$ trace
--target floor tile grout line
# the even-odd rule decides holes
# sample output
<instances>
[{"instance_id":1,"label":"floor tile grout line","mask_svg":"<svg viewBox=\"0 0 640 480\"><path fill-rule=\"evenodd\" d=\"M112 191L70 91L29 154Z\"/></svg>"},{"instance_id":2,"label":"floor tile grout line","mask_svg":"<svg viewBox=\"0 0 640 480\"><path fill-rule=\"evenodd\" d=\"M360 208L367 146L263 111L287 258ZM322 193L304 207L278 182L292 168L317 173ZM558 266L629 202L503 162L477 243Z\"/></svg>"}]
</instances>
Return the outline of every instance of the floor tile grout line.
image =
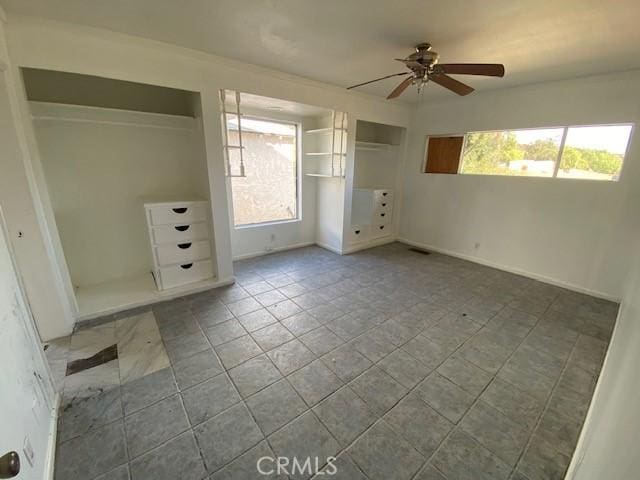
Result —
<instances>
[{"instance_id":1,"label":"floor tile grout line","mask_svg":"<svg viewBox=\"0 0 640 480\"><path fill-rule=\"evenodd\" d=\"M372 329L378 327L376 326L380 326L380 323L378 323L362 332L358 332L360 333L354 337L347 340L343 338L341 338L342 344L336 348L340 348L357 338L365 334ZM442 363L453 356L465 343L478 334L478 332L482 330L482 326L476 333L463 342L456 350L455 350L444 358L446 359L433 369L431 370L430 374L437 370ZM400 311L396 312L388 311L390 312L385 312L385 318L383 323L389 320L402 313L404 312ZM520 343L514 350L508 358L510 359L519 346L519 345L523 343L525 339L529 336L535 327L540 322L540 318L539 318L535 325L531 329L528 333ZM573 355L574 350L575 351L576 344L575 341L571 352L569 355L565 360L565 364L561 374L565 371L567 367L567 363L569 362ZM558 377L550 394L549 393L549 397L547 400L547 405L543 413L547 411L549 401L556 389L558 381L560 377ZM420 303L424 302L429 303L434 303L429 300L424 298L425 297L420 297L420 295L416 295L421 301L416 303ZM358 286L360 287L356 290L360 290L364 288L368 288L369 284L363 284L359 283ZM398 346L394 344L394 351L396 351L401 347L405 344ZM259 346L263 354L269 351L271 350L266 350L260 346ZM309 410L313 410L313 409L319 402L313 406L307 409L303 414ZM209 341L211 347L214 351L214 353L217 357L217 351L216 353L215 347L213 347ZM223 365L224 372L228 377L228 369L226 369ZM492 374L492 380L495 379L499 372L495 374ZM199 324L200 332L204 328L199 322L196 322ZM482 392L481 392L476 399L474 403L474 404L477 403L478 399L482 394ZM325 301L325 303L329 303L334 299L332 298L330 299ZM314 352L314 356L318 359L323 355L319 356ZM403 311L407 311L410 307L405 306L403 310ZM421 334L423 332L418 332L413 338L414 338ZM242 402L246 405L246 401L240 396ZM339 388L343 388L345 385L349 385L343 382L343 386ZM300 338L294 334L294 339ZM414 390L415 389L411 389L407 392L407 396L408 395L410 391ZM308 311L308 309L303 308L302 310L304 311ZM475 294L470 296L472 297L471 298L478 295ZM503 366L508 360L508 359L503 362ZM380 359L376 365L384 359ZM335 349L334 349L329 352L325 353L325 355L326 355ZM325 288L322 286L318 288L315 289ZM485 326L488 320L482 325ZM351 313L352 312L348 312L344 315ZM278 319L278 321L284 320L282 319ZM388 411L388 409L386 413L385 411L385 416ZM378 421L383 418L382 416ZM535 428L534 426L534 431L537 426L537 424ZM248 296L252 297L252 294ZM313 308L315 307L311 307L309 309ZM386 355L384 358L389 355ZM173 367L173 364L170 365ZM346 277L344 278L348 278L350 277ZM324 325L326 324L322 324L320 325ZM250 336L251 332L249 332ZM286 379L286 375L284 378ZM183 403L183 407L184 409L184 405ZM188 302L184 302L187 303L188 305ZM206 338L209 340L208 337ZM253 336L250 337L253 338ZM270 357L269 360L271 360ZM181 392L181 390L178 391ZM292 297L287 297L290 298ZM235 318L237 317L232 317ZM307 333L309 332L304 332ZM254 358L256 357L251 357ZM263 435L264 437L264 432ZM525 449L526 451L526 446Z\"/></svg>"},{"instance_id":2,"label":"floor tile grout line","mask_svg":"<svg viewBox=\"0 0 640 480\"><path fill-rule=\"evenodd\" d=\"M183 411L189 427L186 431L190 432L197 447L200 456L200 460L202 464L204 472L206 472L205 478L209 475L201 448L196 435L195 434L194 427L188 414L186 408L184 404L184 400L181 393L179 391L178 395ZM178 435L174 435L170 440L175 439ZM184 432L178 434L182 435ZM177 381L176 384L177 387Z\"/></svg>"},{"instance_id":3,"label":"floor tile grout line","mask_svg":"<svg viewBox=\"0 0 640 480\"><path fill-rule=\"evenodd\" d=\"M176 389L175 391L155 401L148 405L128 414L123 413L122 421L125 432L125 447L127 451L127 464L130 468L132 462L156 450L165 445L179 436L187 432L193 430L183 402L182 396L175 377L175 373L173 370L173 366L169 358L169 366L164 368L170 368L172 376L172 380ZM131 456L129 452L129 440L126 433L126 418L141 412L148 408L156 405L175 395L178 397L183 413L187 420L189 427L159 444L134 457ZM159 330L155 313L151 310L156 326ZM160 338L161 342L166 350L164 340L161 335ZM120 387L122 390L122 383Z\"/></svg>"},{"instance_id":4,"label":"floor tile grout line","mask_svg":"<svg viewBox=\"0 0 640 480\"><path fill-rule=\"evenodd\" d=\"M264 433L264 431L258 422L253 413L249 407L246 402L246 399L242 396L237 388L237 386L231 377L230 376L231 381L234 385L234 387L236 390L238 394L241 399L241 402L244 403L245 407L252 417L253 420L260 430L260 431L263 436L263 440L265 440L271 450L271 451L275 453L275 450L269 438L270 437L279 431L283 429L289 425L293 422L300 418L304 415L310 412L316 419L320 424L324 426L324 428L328 431L330 435L339 446L340 444L334 436L333 434L322 421L312 409L316 406L331 395L331 394L335 393L335 391L325 397L324 397L317 402L313 405L309 406L307 402L303 399L304 404L305 402L306 409L298 415L290 420L279 428L270 433L268 436ZM257 392L255 392L250 396L252 396L267 388L272 385L278 381L283 380L287 382L287 383L293 390L294 391L299 395L299 393L291 383L288 377L292 374L300 370L311 363L312 363L317 360L320 360L320 356L319 358L314 352L314 356L316 356L316 359L311 362L308 363L292 372L291 372L287 375L283 375L282 378L268 385ZM262 354L259 355L265 355L269 360L277 371L282 374L275 364L274 365L271 359L266 353L268 353L263 350L262 349ZM228 465L252 448L256 447L254 445L244 452L241 453L232 460L225 465L226 466L221 467L221 469ZM340 380L342 384L340 388L343 388L348 385L343 381L339 379ZM299 337L297 337L293 332L289 332L294 335L294 339L298 339L300 342ZM336 458L343 451L339 450L336 454ZM221 412L216 415L217 416L224 412ZM248 361L254 358L255 358L255 356L250 359L246 361ZM229 408L224 411L228 410L233 407L229 407ZM343 345L344 344L348 343L343 341ZM321 326L316 328L319 328L324 325L321 324ZM281 319L276 321L281 322ZM224 364L221 363L225 369ZM304 332L306 333L304 334L308 333L310 332ZM303 311L307 311L305 310L303 309ZM286 342L284 343L288 343L290 342ZM236 405L238 404L234 404L234 406ZM234 367L231 368L235 368L235 365ZM211 418L215 418L215 415L214 417ZM214 348L213 345L212 348ZM290 317L285 317L288 318ZM209 341L208 337L207 338ZM261 348L259 345L258 346ZM335 347L338 348L340 347ZM247 362L242 362L245 363ZM200 422L203 423L205 422Z\"/></svg>"},{"instance_id":5,"label":"floor tile grout line","mask_svg":"<svg viewBox=\"0 0 640 480\"><path fill-rule=\"evenodd\" d=\"M208 381L222 374L226 374L231 381L231 377L228 375L228 371L244 364L260 355L266 354L273 349L264 352L263 348L263 353L257 355L252 357L245 361L239 364L227 369L220 360L215 349L211 343L209 341L211 348L218 359L218 360L223 368L223 371L218 374L215 375L195 384L183 389L176 385L176 392L172 393L161 398L156 400L150 404L143 407L127 414L123 414L123 418L125 418L140 412L141 411L149 407L157 404L165 400L171 396L176 394L177 393L181 393L192 388ZM329 354L339 348L343 347L350 342L356 338L360 336L364 335L372 329L373 329L381 325L381 323L375 325L369 329L364 331L359 335L350 340L346 341L342 340L341 338L342 344L327 352L323 354L318 356L319 355L314 352L313 352L316 357L316 359L293 371L286 375L285 375L280 372L284 378L285 378L294 373L300 370L311 363L312 363L317 360L322 360L321 357ZM190 356L180 360L176 362L170 362L170 365L172 372L174 383L178 384L177 383L175 379L175 372L174 365L181 362L193 357L194 356L204 352L208 350L202 350L204 351L197 352ZM323 326L325 325L321 324L320 326L301 335L302 336L313 331L317 330ZM252 395L254 395L258 393L273 384L271 384L253 393ZM309 410L313 408L324 399L321 400L321 401L315 404L311 407L309 407ZM343 384L343 387L347 385L342 379L340 379ZM198 323L201 331L204 330L202 326ZM295 339L299 339L301 338L292 333L294 335ZM394 351L401 347L394 346ZM239 393L240 392L237 392L240 398L244 398ZM388 356L388 354L380 360L381 361ZM188 333L185 334L180 336L185 336L190 334ZM415 336L411 338L414 338L419 335L421 334L419 333ZM385 321L389 320L392 318L386 318ZM197 424L198 425L204 423L204 421ZM376 365L378 364L374 362L371 364ZM274 365L275 368L279 371L279 369ZM209 340L207 336L205 333L205 337ZM250 333L248 333L244 335L250 335ZM119 385L120 389L123 385ZM154 321L155 319L155 313L154 315ZM114 320L110 320L114 322L116 321ZM277 322L281 322L278 319ZM350 382L355 379L353 379L348 382ZM224 410L224 411L228 410L228 408ZM115 422L109 422L110 423L108 424L113 423ZM279 346L284 345L283 343ZM225 322L227 321L223 322L221 323L227 323ZM290 342L286 342L284 343L288 343ZM266 356L270 359L270 357ZM236 318L237 320L237 317L233 317ZM292 340L289 341L293 341L293 338ZM228 321L232 319L227 320ZM338 317L341 318L343 317ZM275 321L274 324L276 323ZM174 337L177 338L179 337Z\"/></svg>"},{"instance_id":6,"label":"floor tile grout line","mask_svg":"<svg viewBox=\"0 0 640 480\"><path fill-rule=\"evenodd\" d=\"M534 331L537 326L543 321L544 317L556 300L557 296L550 301L546 309L539 316L533 315L538 319L527 334L509 356L502 364L502 366L493 376L491 380L485 387L454 428L440 444L438 448L429 459L427 463L433 458L449 436L458 426L464 417L473 406L477 403L484 392L498 375L504 366L513 356L517 350ZM529 433L527 437L527 441L521 450L518 458L511 468L511 471L508 478L511 478L516 471L521 461L529 446L537 428L541 420L552 397L556 387L565 369L571 355L571 352L567 357L564 364L563 369L556 379L552 388L549 392L543 409L539 414L535 425L529 429ZM520 388L507 380L503 380L518 389ZM571 351L572 353L575 348L577 341L577 337ZM497 456L493 451L492 453ZM505 461L501 459L505 464Z\"/></svg>"},{"instance_id":7,"label":"floor tile grout line","mask_svg":"<svg viewBox=\"0 0 640 480\"><path fill-rule=\"evenodd\" d=\"M432 454L423 464L416 474L414 475L414 479L437 454L445 443L458 428L462 421L470 410L479 402L482 395L498 375L503 366L508 362L515 352L524 342L533 331L542 318L536 316L537 320L527 334L518 344L502 364L501 368L493 374L491 379L476 397L473 402L465 411L465 412L457 422L455 422L453 427L442 440ZM485 323L482 327L466 340L430 373L436 372L439 367L448 359L458 352L464 345L479 334L489 321L500 313L506 306L490 318ZM485 448L507 465L509 465L503 459L476 440L475 438L471 437L475 441ZM517 465L517 461L510 469L509 478ZM474 365L476 363L470 362ZM517 388L517 386L511 385Z\"/></svg>"},{"instance_id":8,"label":"floor tile grout line","mask_svg":"<svg viewBox=\"0 0 640 480\"><path fill-rule=\"evenodd\" d=\"M417 385L412 388L408 390L406 394L401 397L391 406L371 425L361 432L353 441L348 444L337 453L336 456L338 456L344 453L348 454L348 449L352 446L362 437L370 430L381 421L384 420L384 417L403 400L414 391L421 382L420 381ZM418 469L416 473L416 475L420 472L429 461L432 456L428 458L427 458L415 449L415 448L403 435L398 433L396 430L391 427L390 428L397 434L405 440L415 450L424 458L426 458L425 461ZM347 387L352 388L348 386L351 383L362 376L373 366L377 366L377 363L375 363L366 370L362 372L357 376L349 382L341 387L342 388ZM441 362L437 366L433 368L427 376L431 375L434 372L436 372L437 368L455 353L458 349L456 349L450 354ZM418 334L414 336L410 339L405 342L400 346L399 347L395 347L394 351L401 348L402 346L403 345L420 335L422 333L418 333ZM358 392L352 389L357 396L366 404L368 405L364 398L361 397L358 393ZM318 405L320 403L328 398L328 396L327 396L320 401L314 405L314 407ZM446 437L444 438L440 444L441 445L443 444L446 439ZM464 343L466 343L466 341L461 344L459 348L461 348ZM381 361L389 355L388 353L387 355L380 360ZM358 467L359 469L360 467L355 460L354 461ZM324 426L324 421L323 423L320 418L319 420ZM394 378L387 374L388 375L392 378L397 382L398 381ZM454 424L454 428L453 427L452 432L455 428L455 426L458 424ZM473 336L468 338L468 340L473 337ZM442 318L444 318L445 314ZM428 405L426 402L424 403ZM437 413L441 415L439 412ZM325 428L327 428L325 424ZM418 361L420 360L415 359ZM448 312L451 313L451 311ZM435 450L434 453L435 455Z\"/></svg>"},{"instance_id":9,"label":"floor tile grout line","mask_svg":"<svg viewBox=\"0 0 640 480\"><path fill-rule=\"evenodd\" d=\"M555 381L553 386L547 398L542 411L539 415L525 446L515 465L514 469L511 476L516 472L522 461L527 450L531 444L535 434L550 406L554 394L559 385L563 375L567 369L572 355L575 350L579 338L579 334L573 344L571 350L564 363L560 373ZM554 446L553 450L557 453L563 453L557 451ZM581 429L583 428L584 424L583 422ZM573 449L575 450L575 444Z\"/></svg>"},{"instance_id":10,"label":"floor tile grout line","mask_svg":"<svg viewBox=\"0 0 640 480\"><path fill-rule=\"evenodd\" d=\"M213 347L209 338L204 332L202 327L199 322L195 321L200 329L200 331L204 336L219 364L222 366L223 370L222 374L227 376L229 382L230 382L239 398L242 402L242 397L231 377L228 373L228 371L222 362L218 354ZM204 466L204 470L207 474L204 478L208 477L214 473L209 471L208 465L201 445L196 434L194 425L191 430L200 455L200 458ZM203 425L207 421L218 416L216 415L212 417L204 420L195 426ZM238 406L239 401L218 414L228 411L231 408ZM193 316L191 305L188 305L188 309L192 316ZM187 413L188 420L191 425L191 419ZM182 393L180 393L180 397L182 398ZM175 377L175 370L174 375Z\"/></svg>"},{"instance_id":11,"label":"floor tile grout line","mask_svg":"<svg viewBox=\"0 0 640 480\"><path fill-rule=\"evenodd\" d=\"M226 374L228 378L240 400L238 402L210 418L206 419L197 425L201 425L210 420L242 403L244 407L251 417L254 423L260 431L263 438L259 441L240 453L231 460L221 467L213 472L209 471L203 452L197 437L194 431L194 437L199 449L201 457L205 466L205 470L209 476L225 468L238 458L256 446L262 441L267 439L263 431L246 402L245 398L241 394L235 382L229 373L228 373L230 369L227 369L222 362L211 342L204 332L201 325L199 325L218 361L224 370L222 374ZM264 355L271 363L270 359L263 350L260 355ZM267 443L273 452L273 449L268 441ZM279 371L272 362L273 367L279 372ZM257 347L262 350L260 346Z\"/></svg>"}]
</instances>

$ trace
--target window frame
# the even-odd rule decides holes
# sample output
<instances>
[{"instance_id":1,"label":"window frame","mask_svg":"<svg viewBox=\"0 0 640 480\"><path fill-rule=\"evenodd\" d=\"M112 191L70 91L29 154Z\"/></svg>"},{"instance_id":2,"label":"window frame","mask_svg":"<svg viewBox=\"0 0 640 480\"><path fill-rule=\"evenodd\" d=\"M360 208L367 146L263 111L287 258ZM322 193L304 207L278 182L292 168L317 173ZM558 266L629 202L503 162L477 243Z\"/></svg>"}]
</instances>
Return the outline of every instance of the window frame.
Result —
<instances>
[{"instance_id":1,"label":"window frame","mask_svg":"<svg viewBox=\"0 0 640 480\"><path fill-rule=\"evenodd\" d=\"M278 220L267 220L260 222L240 224L235 224L235 207L233 203L233 176L227 176L229 183L229 200L232 226L235 230L239 230L283 224L301 222L303 214L302 209L302 137L301 133L302 129L302 123L297 121L252 114L241 114L243 119L256 120L294 126L296 130L295 136L296 138L296 197L295 201L296 209L296 214L295 218Z\"/></svg>"},{"instance_id":2,"label":"window frame","mask_svg":"<svg viewBox=\"0 0 640 480\"><path fill-rule=\"evenodd\" d=\"M458 165L457 175L494 177L515 178L534 178L542 180L566 180L598 182L602 183L611 182L618 183L621 179L625 168L626 162L632 142L636 126L635 122L628 122L593 124L579 124L547 126L516 128L483 130L476 130L463 133L453 134L446 134L426 135L424 151L424 158L421 169L421 173L426 174L439 174L437 173L426 173L428 158L427 159L429 138L434 137L440 137L463 136L463 142ZM463 159L468 136L469 134L503 132L530 130L549 130L552 129L563 129L561 140L555 161L553 174L550 176L538 176L502 175L490 173L465 173L461 171L463 166ZM617 179L602 180L585 178L564 177L558 176L565 146L566 139L571 128L592 127L612 127L610 126L621 127L626 126L631 127L619 174Z\"/></svg>"}]
</instances>

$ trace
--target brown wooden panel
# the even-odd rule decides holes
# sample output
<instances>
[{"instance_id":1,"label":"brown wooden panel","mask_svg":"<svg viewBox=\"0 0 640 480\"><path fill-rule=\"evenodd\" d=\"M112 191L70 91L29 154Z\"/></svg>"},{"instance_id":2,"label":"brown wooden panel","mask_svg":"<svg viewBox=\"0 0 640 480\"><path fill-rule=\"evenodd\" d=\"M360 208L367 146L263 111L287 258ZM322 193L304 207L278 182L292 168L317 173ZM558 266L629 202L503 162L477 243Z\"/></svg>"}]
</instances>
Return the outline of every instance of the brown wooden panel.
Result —
<instances>
[{"instance_id":1,"label":"brown wooden panel","mask_svg":"<svg viewBox=\"0 0 640 480\"><path fill-rule=\"evenodd\" d=\"M429 137L428 142L425 166L425 173L434 173L457 174L464 137L462 136L450 136L448 137Z\"/></svg>"}]
</instances>

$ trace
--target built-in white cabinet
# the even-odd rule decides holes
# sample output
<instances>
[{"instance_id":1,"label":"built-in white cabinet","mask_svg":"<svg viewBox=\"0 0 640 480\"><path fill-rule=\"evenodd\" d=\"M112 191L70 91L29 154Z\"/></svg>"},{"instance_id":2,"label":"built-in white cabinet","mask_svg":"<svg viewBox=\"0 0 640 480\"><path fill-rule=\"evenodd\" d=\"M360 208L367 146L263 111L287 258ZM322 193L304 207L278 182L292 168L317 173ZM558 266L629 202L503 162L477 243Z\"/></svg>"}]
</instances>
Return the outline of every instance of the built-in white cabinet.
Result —
<instances>
[{"instance_id":1,"label":"built-in white cabinet","mask_svg":"<svg viewBox=\"0 0 640 480\"><path fill-rule=\"evenodd\" d=\"M362 249L394 238L394 198L400 187L401 161L401 147L404 137L404 129L399 127L357 120L356 129L353 183L349 228L345 233L345 240L347 244L347 250Z\"/></svg>"},{"instance_id":2,"label":"built-in white cabinet","mask_svg":"<svg viewBox=\"0 0 640 480\"><path fill-rule=\"evenodd\" d=\"M313 161L313 170L304 174L311 177L328 178L341 178L345 176L347 143L347 113L338 111L333 111L330 116L326 116L318 119L319 125L328 125L305 130L304 147L304 155L306 160Z\"/></svg>"},{"instance_id":3,"label":"built-in white cabinet","mask_svg":"<svg viewBox=\"0 0 640 480\"><path fill-rule=\"evenodd\" d=\"M213 274L211 255L211 244L208 239L210 230L208 219L208 201L178 201L176 202L145 202L144 206L152 254L152 271L157 286L159 290L169 289L212 278Z\"/></svg>"},{"instance_id":4,"label":"built-in white cabinet","mask_svg":"<svg viewBox=\"0 0 640 480\"><path fill-rule=\"evenodd\" d=\"M381 188L356 188L353 190L352 211L352 225L347 239L352 243L357 243L375 239L379 239L391 235L392 231L391 225L393 218L393 190Z\"/></svg>"},{"instance_id":5,"label":"built-in white cabinet","mask_svg":"<svg viewBox=\"0 0 640 480\"><path fill-rule=\"evenodd\" d=\"M213 163L209 162L205 148L202 103L199 93L156 86L54 71L25 69L24 82L38 148L36 159L43 174L39 186L51 214L48 221L56 243L55 255L72 300L76 320L81 321L203 290L230 281L229 274L220 280L218 262L221 258L215 247L212 208L216 208L210 200Z\"/></svg>"},{"instance_id":6,"label":"built-in white cabinet","mask_svg":"<svg viewBox=\"0 0 640 480\"><path fill-rule=\"evenodd\" d=\"M391 222L393 211L393 190L387 189L355 188L353 192L352 223L357 225L362 224L386 224Z\"/></svg>"}]
</instances>

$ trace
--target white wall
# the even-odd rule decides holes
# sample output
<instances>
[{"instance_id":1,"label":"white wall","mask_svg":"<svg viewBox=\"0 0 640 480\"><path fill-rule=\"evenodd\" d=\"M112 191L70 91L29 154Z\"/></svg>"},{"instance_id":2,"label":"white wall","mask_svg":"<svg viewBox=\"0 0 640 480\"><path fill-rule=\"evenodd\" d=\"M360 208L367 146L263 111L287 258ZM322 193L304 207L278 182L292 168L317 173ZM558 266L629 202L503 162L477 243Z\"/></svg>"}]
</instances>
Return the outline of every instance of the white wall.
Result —
<instances>
[{"instance_id":1,"label":"white wall","mask_svg":"<svg viewBox=\"0 0 640 480\"><path fill-rule=\"evenodd\" d=\"M22 459L19 478L25 480L42 480L48 477L53 461L53 429L56 421L54 408L56 404L56 395L40 344L34 330L31 316L25 301L13 263L1 209L0 212L0 364L3 368L3 377L0 383L0 423L2 427L0 438L0 456L12 450L18 451ZM31 462L27 460L22 450L24 443L28 441L35 454ZM0 79L0 88L4 88L3 83Z\"/></svg>"},{"instance_id":2,"label":"white wall","mask_svg":"<svg viewBox=\"0 0 640 480\"><path fill-rule=\"evenodd\" d=\"M197 198L205 168L194 118L118 110L32 102L31 107L40 156L65 256L74 286L87 286L149 272L152 264L142 197Z\"/></svg>"},{"instance_id":3,"label":"white wall","mask_svg":"<svg viewBox=\"0 0 640 480\"><path fill-rule=\"evenodd\" d=\"M5 47L5 27L3 14L0 9L0 75L2 82L0 89L0 190L0 205L4 211L9 231L9 240L13 245L21 274L41 339L46 340L68 334L72 328L72 307L68 302L65 294L62 274L56 260L52 246L47 243L47 233L38 199L39 194L32 180L32 172L29 167L27 145L20 116L16 77Z\"/></svg>"},{"instance_id":4,"label":"white wall","mask_svg":"<svg viewBox=\"0 0 640 480\"><path fill-rule=\"evenodd\" d=\"M619 183L610 182L467 175L429 175L420 173L424 157L425 135L431 134L463 133L469 131L581 124L636 122L640 121L640 71L548 83L482 93L420 105L414 119L404 178L405 185L400 237L410 242L529 275L607 298L620 299L632 240L630 233L638 219L637 211L640 206L640 140L636 129Z\"/></svg>"},{"instance_id":5,"label":"white wall","mask_svg":"<svg viewBox=\"0 0 640 480\"><path fill-rule=\"evenodd\" d=\"M338 177L333 178L318 178L316 198L317 205L316 222L316 243L337 253L341 253L343 246L343 230L344 208L345 186L345 179Z\"/></svg>"},{"instance_id":6,"label":"white wall","mask_svg":"<svg viewBox=\"0 0 640 480\"><path fill-rule=\"evenodd\" d=\"M634 256L629 259L632 269L625 285L625 292L614 332L589 412L569 470L565 479L572 480L631 479L637 477L640 470L640 458L637 453L640 442L640 383L638 379L638 365L640 365L640 248L636 248ZM640 238L640 231L634 238L637 243Z\"/></svg>"},{"instance_id":7,"label":"white wall","mask_svg":"<svg viewBox=\"0 0 640 480\"><path fill-rule=\"evenodd\" d=\"M399 153L399 147L388 147L380 151L356 150L355 159L354 182L354 188L373 188L377 187L395 189L397 182L397 176L401 174L402 159Z\"/></svg>"}]
</instances>

